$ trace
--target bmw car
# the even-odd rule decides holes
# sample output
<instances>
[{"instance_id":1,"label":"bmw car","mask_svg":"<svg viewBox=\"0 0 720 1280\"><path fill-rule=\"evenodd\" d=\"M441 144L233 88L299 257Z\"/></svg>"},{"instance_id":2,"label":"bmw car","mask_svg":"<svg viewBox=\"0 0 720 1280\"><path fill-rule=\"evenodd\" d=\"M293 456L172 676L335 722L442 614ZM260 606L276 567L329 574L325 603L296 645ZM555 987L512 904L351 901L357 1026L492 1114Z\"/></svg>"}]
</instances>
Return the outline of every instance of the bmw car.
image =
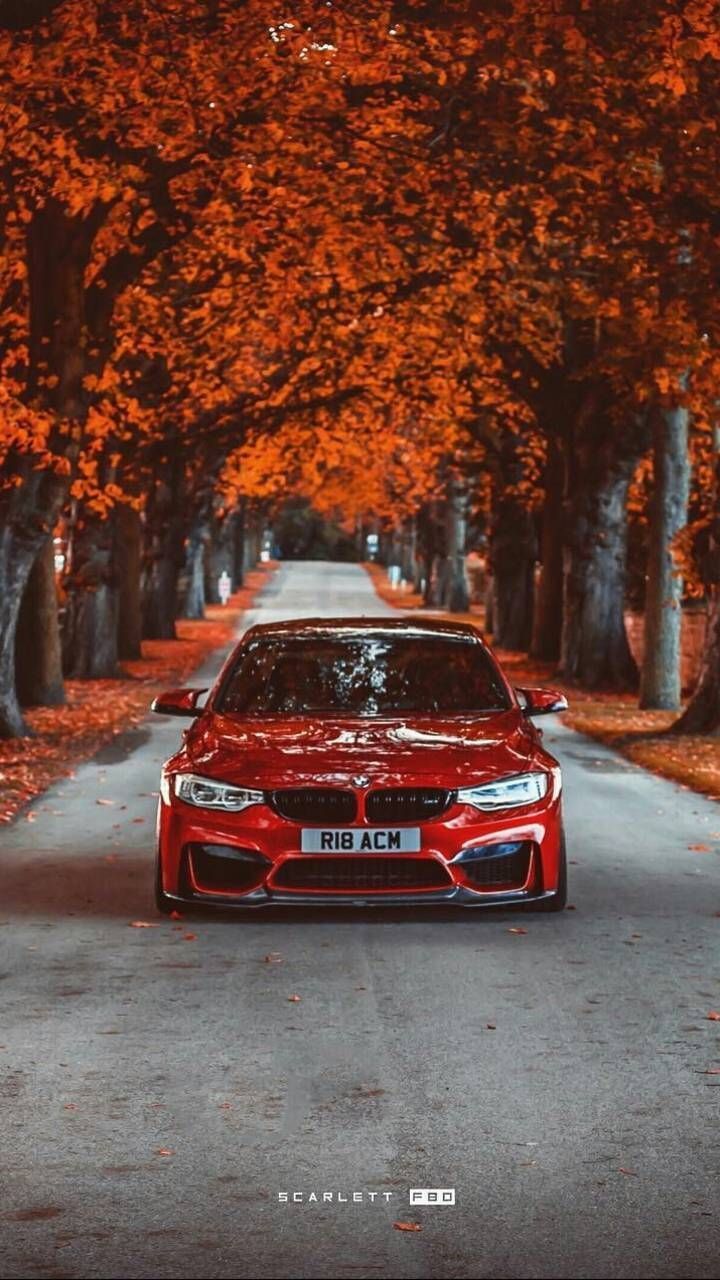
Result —
<instances>
[{"instance_id":1,"label":"bmw car","mask_svg":"<svg viewBox=\"0 0 720 1280\"><path fill-rule=\"evenodd\" d=\"M191 719L180 748L163 767L158 815L157 904L160 912L200 905L249 910L276 904L451 904L469 908L519 904L546 912L565 907L567 879L559 763L545 748L534 717L567 709L563 695L551 690L513 688L480 633L473 626L415 619L308 619L255 626L237 643L210 692L199 688L171 690L153 701L154 712Z\"/></svg>"}]
</instances>

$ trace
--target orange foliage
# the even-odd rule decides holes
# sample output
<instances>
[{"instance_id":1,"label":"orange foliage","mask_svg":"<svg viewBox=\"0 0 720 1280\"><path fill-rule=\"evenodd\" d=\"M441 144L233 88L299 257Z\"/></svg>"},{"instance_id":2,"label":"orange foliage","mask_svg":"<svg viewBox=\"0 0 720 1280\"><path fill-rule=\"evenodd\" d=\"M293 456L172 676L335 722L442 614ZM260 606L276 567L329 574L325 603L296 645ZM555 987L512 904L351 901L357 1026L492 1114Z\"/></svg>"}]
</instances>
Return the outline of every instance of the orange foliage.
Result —
<instances>
[{"instance_id":1,"label":"orange foliage","mask_svg":"<svg viewBox=\"0 0 720 1280\"><path fill-rule=\"evenodd\" d=\"M502 431L522 436L524 475L514 482L521 497L535 502L543 452L540 415L544 372L558 368L568 321L593 338L592 374L612 392L614 421L621 424L651 401L689 401L699 422L708 422L718 393L716 74L720 48L712 0L617 0L609 22L602 6L458 0L435 6L416 0L341 5L299 0L283 18L263 0L153 0L64 0L44 23L0 35L0 110L6 180L0 196L6 239L0 263L3 304L0 436L7 485L28 484L19 456L68 474L73 494L101 512L125 496L141 503L152 449L186 447L195 476L220 474L222 490L275 501L291 488L344 515L409 511L428 495L448 458L491 464ZM84 335L71 350L35 350L27 313L34 259L26 238L56 206L81 242Z\"/></svg>"}]
</instances>

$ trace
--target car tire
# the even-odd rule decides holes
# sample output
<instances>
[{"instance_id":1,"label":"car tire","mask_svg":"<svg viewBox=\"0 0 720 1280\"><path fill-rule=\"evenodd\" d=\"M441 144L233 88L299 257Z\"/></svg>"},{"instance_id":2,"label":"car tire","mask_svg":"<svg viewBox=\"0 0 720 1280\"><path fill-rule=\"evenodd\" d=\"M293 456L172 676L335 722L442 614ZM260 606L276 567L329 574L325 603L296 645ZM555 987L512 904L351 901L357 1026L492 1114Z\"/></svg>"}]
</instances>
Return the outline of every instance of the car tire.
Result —
<instances>
[{"instance_id":1,"label":"car tire","mask_svg":"<svg viewBox=\"0 0 720 1280\"><path fill-rule=\"evenodd\" d=\"M567 859L565 833L563 829L561 836L559 873L557 891L550 897L541 899L536 902L527 904L527 909L534 912L546 913L563 911L567 904Z\"/></svg>"},{"instance_id":2,"label":"car tire","mask_svg":"<svg viewBox=\"0 0 720 1280\"><path fill-rule=\"evenodd\" d=\"M158 856L156 863L155 886L154 892L155 904L157 911L163 915L169 915L177 908L172 898L165 894L162 888L162 877L160 860Z\"/></svg>"}]
</instances>

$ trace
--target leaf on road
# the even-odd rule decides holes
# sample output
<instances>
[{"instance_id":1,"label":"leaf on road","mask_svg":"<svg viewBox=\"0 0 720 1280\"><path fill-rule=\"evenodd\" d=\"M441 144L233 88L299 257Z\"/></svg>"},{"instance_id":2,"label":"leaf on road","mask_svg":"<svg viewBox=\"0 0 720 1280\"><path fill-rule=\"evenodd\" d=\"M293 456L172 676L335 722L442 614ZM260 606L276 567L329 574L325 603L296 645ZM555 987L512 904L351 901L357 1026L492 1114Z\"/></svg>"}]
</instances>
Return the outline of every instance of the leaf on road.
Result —
<instances>
[{"instance_id":1,"label":"leaf on road","mask_svg":"<svg viewBox=\"0 0 720 1280\"><path fill-rule=\"evenodd\" d=\"M636 1172L632 1170L626 1168L620 1167L617 1171L624 1175L636 1177L638 1176Z\"/></svg>"},{"instance_id":2,"label":"leaf on road","mask_svg":"<svg viewBox=\"0 0 720 1280\"><path fill-rule=\"evenodd\" d=\"M710 1067L712 1068L700 1069L695 1072L699 1074L712 1075L720 1075L720 1067Z\"/></svg>"},{"instance_id":3,"label":"leaf on road","mask_svg":"<svg viewBox=\"0 0 720 1280\"><path fill-rule=\"evenodd\" d=\"M264 963L269 964L277 964L283 962L283 958L281 954L276 952L269 952L264 957Z\"/></svg>"},{"instance_id":4,"label":"leaf on road","mask_svg":"<svg viewBox=\"0 0 720 1280\"><path fill-rule=\"evenodd\" d=\"M707 844L701 843L696 843L688 845L689 851L701 852L711 852L711 848Z\"/></svg>"},{"instance_id":5,"label":"leaf on road","mask_svg":"<svg viewBox=\"0 0 720 1280\"><path fill-rule=\"evenodd\" d=\"M418 1223L402 1221L395 1221L392 1226L397 1230L405 1232L420 1232L422 1229L422 1225Z\"/></svg>"},{"instance_id":6,"label":"leaf on road","mask_svg":"<svg viewBox=\"0 0 720 1280\"><path fill-rule=\"evenodd\" d=\"M300 995L294 994L288 997L288 1002L299 1003L301 999Z\"/></svg>"},{"instance_id":7,"label":"leaf on road","mask_svg":"<svg viewBox=\"0 0 720 1280\"><path fill-rule=\"evenodd\" d=\"M170 1157L174 1155L175 1151L169 1148L161 1147L162 1148L156 1149L155 1154L164 1157Z\"/></svg>"},{"instance_id":8,"label":"leaf on road","mask_svg":"<svg viewBox=\"0 0 720 1280\"><path fill-rule=\"evenodd\" d=\"M188 941L196 940L198 936L194 933L190 932L183 935L183 940Z\"/></svg>"},{"instance_id":9,"label":"leaf on road","mask_svg":"<svg viewBox=\"0 0 720 1280\"><path fill-rule=\"evenodd\" d=\"M720 1021L720 1012L712 1010L706 1015L706 1020L715 1021Z\"/></svg>"},{"instance_id":10,"label":"leaf on road","mask_svg":"<svg viewBox=\"0 0 720 1280\"><path fill-rule=\"evenodd\" d=\"M172 920L179 920L183 918L182 913L175 910L170 912L169 918Z\"/></svg>"},{"instance_id":11,"label":"leaf on road","mask_svg":"<svg viewBox=\"0 0 720 1280\"><path fill-rule=\"evenodd\" d=\"M488 1022L487 1024L486 1022L486 1029L491 1030L496 1030L496 1024Z\"/></svg>"},{"instance_id":12,"label":"leaf on road","mask_svg":"<svg viewBox=\"0 0 720 1280\"><path fill-rule=\"evenodd\" d=\"M524 935L528 932L525 928L521 927L510 927L508 930L509 933L519 935Z\"/></svg>"},{"instance_id":13,"label":"leaf on road","mask_svg":"<svg viewBox=\"0 0 720 1280\"><path fill-rule=\"evenodd\" d=\"M137 920L135 921L129 922L129 927L140 929L160 927L157 922L149 922L141 920Z\"/></svg>"},{"instance_id":14,"label":"leaf on road","mask_svg":"<svg viewBox=\"0 0 720 1280\"><path fill-rule=\"evenodd\" d=\"M36 821L37 816L34 811L29 811L26 815L26 821L33 823Z\"/></svg>"},{"instance_id":15,"label":"leaf on road","mask_svg":"<svg viewBox=\"0 0 720 1280\"><path fill-rule=\"evenodd\" d=\"M96 799L96 804L102 806L114 807L115 801L111 799L100 798Z\"/></svg>"},{"instance_id":16,"label":"leaf on road","mask_svg":"<svg viewBox=\"0 0 720 1280\"><path fill-rule=\"evenodd\" d=\"M132 822L136 824L144 823L147 820L143 817L137 817L132 819Z\"/></svg>"}]
</instances>

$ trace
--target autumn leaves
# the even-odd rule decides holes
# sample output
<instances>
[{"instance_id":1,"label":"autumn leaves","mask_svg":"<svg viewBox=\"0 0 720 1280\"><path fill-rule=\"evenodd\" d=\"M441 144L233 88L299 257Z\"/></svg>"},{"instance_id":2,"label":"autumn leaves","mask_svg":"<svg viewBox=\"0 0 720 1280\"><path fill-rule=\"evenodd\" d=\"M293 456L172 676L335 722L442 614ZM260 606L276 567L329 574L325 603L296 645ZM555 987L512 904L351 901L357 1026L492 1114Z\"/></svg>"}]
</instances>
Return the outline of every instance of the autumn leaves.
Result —
<instances>
[{"instance_id":1,"label":"autumn leaves","mask_svg":"<svg viewBox=\"0 0 720 1280\"><path fill-rule=\"evenodd\" d=\"M390 524L422 517L453 484L496 539L496 558L515 575L500 604L529 581L533 531L545 516L563 535L542 553L550 601L565 570L563 662L569 674L588 683L634 679L622 630L627 495L639 460L648 452L653 413L691 412L697 456L707 472L717 372L716 258L717 236L715 70L720 53L710 4L617 4L612 25L598 12L528 4L393 7L375 0L356 8L302 3L278 26L264 3L105 4L67 0L1 32L4 161L2 187L0 467L0 733L23 732L14 676L16 619L33 565L60 519L71 551L64 569L63 665L76 675L114 675L126 644L172 632L175 608L203 609L176 591L184 562L220 528L235 540L239 506L258 520L288 495L301 493L351 527L368 518ZM538 646L559 651L556 606ZM696 516L707 520L712 502L698 489ZM139 548L129 572L121 551L131 538ZM116 617L138 614L118 639Z\"/></svg>"}]
</instances>

